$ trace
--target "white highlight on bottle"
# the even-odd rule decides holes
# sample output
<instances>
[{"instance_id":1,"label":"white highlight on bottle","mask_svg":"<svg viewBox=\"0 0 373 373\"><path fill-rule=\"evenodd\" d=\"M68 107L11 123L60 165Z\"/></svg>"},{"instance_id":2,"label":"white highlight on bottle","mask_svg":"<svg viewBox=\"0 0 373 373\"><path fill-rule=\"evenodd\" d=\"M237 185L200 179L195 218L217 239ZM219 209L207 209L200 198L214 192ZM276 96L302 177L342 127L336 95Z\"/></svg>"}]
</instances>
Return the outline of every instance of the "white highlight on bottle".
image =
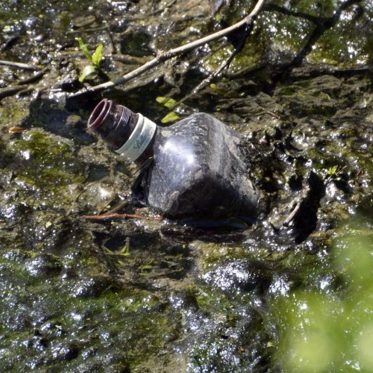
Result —
<instances>
[{"instance_id":1,"label":"white highlight on bottle","mask_svg":"<svg viewBox=\"0 0 373 373\"><path fill-rule=\"evenodd\" d=\"M156 124L150 120L139 113L137 122L135 128L132 133L128 139L116 152L124 156L131 161L134 161L141 156L153 138L156 130Z\"/></svg>"}]
</instances>

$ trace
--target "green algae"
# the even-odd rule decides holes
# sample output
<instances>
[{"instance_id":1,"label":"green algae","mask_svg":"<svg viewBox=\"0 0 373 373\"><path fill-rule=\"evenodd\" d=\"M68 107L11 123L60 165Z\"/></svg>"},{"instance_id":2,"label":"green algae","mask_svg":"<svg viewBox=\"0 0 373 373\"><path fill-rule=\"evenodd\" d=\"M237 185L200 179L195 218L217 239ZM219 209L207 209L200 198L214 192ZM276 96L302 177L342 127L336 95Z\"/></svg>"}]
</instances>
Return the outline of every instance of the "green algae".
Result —
<instances>
[{"instance_id":1,"label":"green algae","mask_svg":"<svg viewBox=\"0 0 373 373\"><path fill-rule=\"evenodd\" d=\"M81 293L79 287L84 285L72 273L71 264L62 257L46 256L42 264L39 259L40 255L29 254L25 251L13 252L13 256L9 254L1 258L2 295L1 304L2 334L1 353L2 367L8 371L24 371L28 369L36 369L41 366L57 367L56 361L64 361L65 369L72 371L78 370L87 372L102 364L101 358L105 355L111 370L118 364L119 372L130 364L134 367L145 358L163 348L168 336L177 334L176 326L170 319L167 303L149 291L128 288L121 290L110 281L105 289L91 295ZM78 277L82 278L82 265L86 267L87 281L98 276L100 266L87 253L75 261L75 267L80 268ZM19 256L30 258L34 265L19 265ZM47 278L47 282L40 282L40 273L41 269ZM16 356L23 356L21 361ZM31 299L28 294L34 294ZM76 283L81 283L77 288Z\"/></svg>"},{"instance_id":2,"label":"green algae","mask_svg":"<svg viewBox=\"0 0 373 373\"><path fill-rule=\"evenodd\" d=\"M1 126L0 127L2 130L6 130L6 129L14 126L18 126L22 124L22 120L27 116L29 112L29 108L26 102L17 100L16 101L9 99L5 99L7 100L3 100L4 105L0 105L0 122Z\"/></svg>"},{"instance_id":3,"label":"green algae","mask_svg":"<svg viewBox=\"0 0 373 373\"><path fill-rule=\"evenodd\" d=\"M84 181L84 176L80 173L82 168L76 161L76 157L73 152L71 145L65 142L54 140L45 133L39 130L31 130L24 133L22 139L13 141L11 145L11 150L19 162L17 165L17 175L21 180L41 188L51 188L65 186L69 184L78 183Z\"/></svg>"}]
</instances>

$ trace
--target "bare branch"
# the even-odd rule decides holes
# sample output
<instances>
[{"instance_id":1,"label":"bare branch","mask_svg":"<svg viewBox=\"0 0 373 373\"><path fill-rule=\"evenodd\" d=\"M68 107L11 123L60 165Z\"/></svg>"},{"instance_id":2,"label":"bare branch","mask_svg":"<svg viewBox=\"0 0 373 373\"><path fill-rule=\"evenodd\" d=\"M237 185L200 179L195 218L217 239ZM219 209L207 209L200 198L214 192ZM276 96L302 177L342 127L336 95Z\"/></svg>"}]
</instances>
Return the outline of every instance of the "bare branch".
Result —
<instances>
[{"instance_id":1,"label":"bare branch","mask_svg":"<svg viewBox=\"0 0 373 373\"><path fill-rule=\"evenodd\" d=\"M252 30L252 25L247 24L245 28L241 34L241 40L237 44L233 51L232 51L227 59L221 63L219 67L207 77L198 84L189 94L185 96L174 105L171 109L174 109L198 93L212 82L216 78L222 73L224 69L228 68L236 55L242 50L246 42L247 38L250 34Z\"/></svg>"},{"instance_id":2,"label":"bare branch","mask_svg":"<svg viewBox=\"0 0 373 373\"><path fill-rule=\"evenodd\" d=\"M176 48L175 48L159 53L156 57L130 72L113 82L111 81L86 89L81 90L69 96L69 98L76 97L88 93L98 92L124 83L138 76L165 61L179 55L211 42L227 35L245 25L251 24L256 16L259 12L264 4L264 0L258 0L254 8L249 15L248 15L240 21L233 25L212 34Z\"/></svg>"},{"instance_id":3,"label":"bare branch","mask_svg":"<svg viewBox=\"0 0 373 373\"><path fill-rule=\"evenodd\" d=\"M0 60L0 65L8 66L10 67L17 68L25 70L38 71L40 70L40 68L35 66L23 63L10 61L2 60Z\"/></svg>"},{"instance_id":4,"label":"bare branch","mask_svg":"<svg viewBox=\"0 0 373 373\"><path fill-rule=\"evenodd\" d=\"M122 219L136 219L151 220L155 221L156 220L161 220L161 218L162 217L156 216L151 217L138 214L118 213L105 213L107 214L95 215L82 215L81 218L89 220L95 220L99 221L101 220Z\"/></svg>"}]
</instances>

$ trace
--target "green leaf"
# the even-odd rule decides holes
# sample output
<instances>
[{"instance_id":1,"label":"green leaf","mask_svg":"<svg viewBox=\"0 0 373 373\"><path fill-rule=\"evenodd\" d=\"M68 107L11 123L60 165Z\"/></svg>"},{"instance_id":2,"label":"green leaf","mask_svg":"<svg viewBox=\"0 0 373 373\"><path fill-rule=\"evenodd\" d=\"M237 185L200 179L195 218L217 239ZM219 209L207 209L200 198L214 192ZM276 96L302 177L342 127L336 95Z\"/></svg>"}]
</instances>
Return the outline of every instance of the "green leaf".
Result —
<instances>
[{"instance_id":1,"label":"green leaf","mask_svg":"<svg viewBox=\"0 0 373 373\"><path fill-rule=\"evenodd\" d=\"M93 65L97 67L98 68L102 60L103 56L103 44L99 44L96 48L96 49L92 56L92 61Z\"/></svg>"},{"instance_id":2,"label":"green leaf","mask_svg":"<svg viewBox=\"0 0 373 373\"><path fill-rule=\"evenodd\" d=\"M74 38L78 41L79 45L79 48L83 53L88 60L92 62L92 57L89 51L88 47L80 37L76 37L78 38Z\"/></svg>"},{"instance_id":3,"label":"green leaf","mask_svg":"<svg viewBox=\"0 0 373 373\"><path fill-rule=\"evenodd\" d=\"M79 81L83 83L86 78L86 77L96 72L96 67L92 65L89 65L85 66L79 78Z\"/></svg>"},{"instance_id":4,"label":"green leaf","mask_svg":"<svg viewBox=\"0 0 373 373\"><path fill-rule=\"evenodd\" d=\"M165 124L176 121L177 120L180 118L175 112L171 112L166 115L166 116L162 118L161 122L164 124Z\"/></svg>"},{"instance_id":5,"label":"green leaf","mask_svg":"<svg viewBox=\"0 0 373 373\"><path fill-rule=\"evenodd\" d=\"M126 244L118 253L117 255L123 256L123 257L131 255L130 254L129 246Z\"/></svg>"},{"instance_id":6,"label":"green leaf","mask_svg":"<svg viewBox=\"0 0 373 373\"><path fill-rule=\"evenodd\" d=\"M156 101L164 106L169 109L172 109L176 104L177 103L176 100L162 96L158 96L156 99Z\"/></svg>"},{"instance_id":7,"label":"green leaf","mask_svg":"<svg viewBox=\"0 0 373 373\"><path fill-rule=\"evenodd\" d=\"M333 176L337 173L338 169L338 166L335 165L331 167L326 170L326 171L329 176Z\"/></svg>"},{"instance_id":8,"label":"green leaf","mask_svg":"<svg viewBox=\"0 0 373 373\"><path fill-rule=\"evenodd\" d=\"M226 90L225 90L221 87L215 84L216 83L211 83L209 87L211 91L215 94L220 95L224 95L226 94Z\"/></svg>"}]
</instances>

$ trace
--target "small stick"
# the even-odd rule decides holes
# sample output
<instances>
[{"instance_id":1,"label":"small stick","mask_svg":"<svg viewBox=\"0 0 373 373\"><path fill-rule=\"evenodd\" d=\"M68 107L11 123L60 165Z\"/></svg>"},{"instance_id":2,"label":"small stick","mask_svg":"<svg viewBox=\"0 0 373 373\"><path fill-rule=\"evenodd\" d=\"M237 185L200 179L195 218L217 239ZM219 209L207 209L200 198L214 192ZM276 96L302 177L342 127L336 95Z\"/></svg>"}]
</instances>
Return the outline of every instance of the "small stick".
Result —
<instances>
[{"instance_id":1,"label":"small stick","mask_svg":"<svg viewBox=\"0 0 373 373\"><path fill-rule=\"evenodd\" d=\"M23 132L27 129L22 127L17 126L13 126L8 129L8 133L13 134L18 134Z\"/></svg>"},{"instance_id":2,"label":"small stick","mask_svg":"<svg viewBox=\"0 0 373 373\"><path fill-rule=\"evenodd\" d=\"M10 61L2 60L0 60L0 65L8 66L11 67L18 68L26 70L39 71L40 69L40 68L35 66L23 63Z\"/></svg>"},{"instance_id":3,"label":"small stick","mask_svg":"<svg viewBox=\"0 0 373 373\"><path fill-rule=\"evenodd\" d=\"M0 100L1 100L6 97L12 96L16 94L25 89L25 87L23 86L16 86L12 87L9 87L1 89L0 90Z\"/></svg>"},{"instance_id":4,"label":"small stick","mask_svg":"<svg viewBox=\"0 0 373 373\"><path fill-rule=\"evenodd\" d=\"M92 220L96 220L117 219L134 219L153 220L161 220L161 218L159 217L148 217L143 215L137 214L117 213L106 213L108 214L94 215L82 215L81 217L85 219Z\"/></svg>"},{"instance_id":5,"label":"small stick","mask_svg":"<svg viewBox=\"0 0 373 373\"><path fill-rule=\"evenodd\" d=\"M171 0L170 2L166 4L163 8L157 10L150 14L153 16L158 14L161 13L167 9L171 7L175 4L177 0Z\"/></svg>"},{"instance_id":6,"label":"small stick","mask_svg":"<svg viewBox=\"0 0 373 373\"><path fill-rule=\"evenodd\" d=\"M49 69L50 68L46 67L45 68L39 71L32 76L28 78L18 81L18 85L25 85L33 83L37 81L43 77L44 75Z\"/></svg>"},{"instance_id":7,"label":"small stick","mask_svg":"<svg viewBox=\"0 0 373 373\"><path fill-rule=\"evenodd\" d=\"M223 70L229 67L234 58L243 48L246 42L247 38L252 30L252 24L247 23L245 30L242 33L240 42L236 44L234 50L230 54L228 58L220 64L219 68L212 73L206 78L197 85L192 91L192 92L185 96L174 105L171 109L174 109L198 93L207 86L212 83L213 80L221 74Z\"/></svg>"},{"instance_id":8,"label":"small stick","mask_svg":"<svg viewBox=\"0 0 373 373\"><path fill-rule=\"evenodd\" d=\"M173 110L192 97L197 94L203 89L207 86L228 66L229 66L235 56L239 51L238 49L234 49L234 50L230 55L227 60L223 61L217 70L216 70L206 78L199 83L192 91L192 92L185 96L174 105L171 109Z\"/></svg>"},{"instance_id":9,"label":"small stick","mask_svg":"<svg viewBox=\"0 0 373 373\"><path fill-rule=\"evenodd\" d=\"M263 113L266 113L275 118L280 120L281 118L280 116L273 112L269 110L268 110L262 106L258 104L256 104L261 110L262 108Z\"/></svg>"},{"instance_id":10,"label":"small stick","mask_svg":"<svg viewBox=\"0 0 373 373\"><path fill-rule=\"evenodd\" d=\"M293 221L296 215L300 209L302 202L303 201L299 201L290 213L283 223L283 226L288 226L291 221Z\"/></svg>"},{"instance_id":11,"label":"small stick","mask_svg":"<svg viewBox=\"0 0 373 373\"><path fill-rule=\"evenodd\" d=\"M71 98L79 96L83 94L91 93L105 90L124 83L138 76L163 62L176 56L189 51L210 42L225 36L238 29L246 24L250 24L263 6L265 0L258 0L254 8L251 13L235 24L219 31L181 46L165 51L160 52L156 57L121 77L115 81L109 81L92 87L86 88L68 96L68 98Z\"/></svg>"},{"instance_id":12,"label":"small stick","mask_svg":"<svg viewBox=\"0 0 373 373\"><path fill-rule=\"evenodd\" d=\"M17 85L13 86L10 86L6 88L0 89L0 100L6 97L12 96L17 94L20 93L25 93L31 91L32 89L29 85L41 79L49 68L45 66L45 68L39 71L32 76L28 78L21 80L18 81Z\"/></svg>"}]
</instances>

